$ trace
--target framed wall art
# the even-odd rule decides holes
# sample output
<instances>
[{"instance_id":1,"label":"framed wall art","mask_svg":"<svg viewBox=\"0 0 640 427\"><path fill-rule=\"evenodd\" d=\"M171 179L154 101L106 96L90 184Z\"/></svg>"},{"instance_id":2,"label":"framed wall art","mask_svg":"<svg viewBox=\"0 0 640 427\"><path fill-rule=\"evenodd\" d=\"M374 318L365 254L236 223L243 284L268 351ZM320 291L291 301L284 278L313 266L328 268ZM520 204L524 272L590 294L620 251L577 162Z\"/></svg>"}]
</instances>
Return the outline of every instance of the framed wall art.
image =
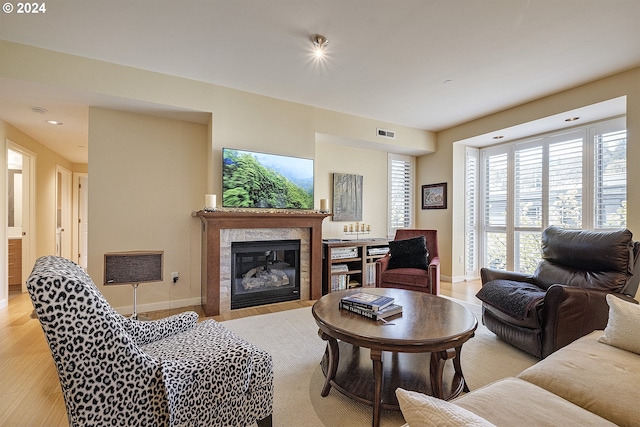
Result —
<instances>
[{"instance_id":1,"label":"framed wall art","mask_svg":"<svg viewBox=\"0 0 640 427\"><path fill-rule=\"evenodd\" d=\"M437 183L439 184L422 185L422 209L447 209L447 183Z\"/></svg>"},{"instance_id":2,"label":"framed wall art","mask_svg":"<svg viewBox=\"0 0 640 427\"><path fill-rule=\"evenodd\" d=\"M362 221L362 215L363 176L350 174L333 173L333 221Z\"/></svg>"}]
</instances>

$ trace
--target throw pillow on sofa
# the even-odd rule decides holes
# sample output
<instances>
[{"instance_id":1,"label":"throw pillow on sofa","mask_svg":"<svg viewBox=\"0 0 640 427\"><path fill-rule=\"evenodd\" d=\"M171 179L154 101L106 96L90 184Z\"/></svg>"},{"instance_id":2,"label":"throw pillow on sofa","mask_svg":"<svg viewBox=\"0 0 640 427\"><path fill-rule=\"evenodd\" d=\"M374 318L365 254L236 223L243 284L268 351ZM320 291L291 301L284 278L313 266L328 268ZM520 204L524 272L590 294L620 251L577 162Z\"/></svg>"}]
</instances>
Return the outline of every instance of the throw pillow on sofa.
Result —
<instances>
[{"instance_id":1,"label":"throw pillow on sofa","mask_svg":"<svg viewBox=\"0 0 640 427\"><path fill-rule=\"evenodd\" d=\"M598 341L606 344L626 350L631 352L640 354L640 305L625 301L611 294L606 294L606 300L609 306L609 316L608 323L604 331L604 335L599 338Z\"/></svg>"},{"instance_id":2,"label":"throw pillow on sofa","mask_svg":"<svg viewBox=\"0 0 640 427\"><path fill-rule=\"evenodd\" d=\"M435 427L446 426L454 427L459 426L482 427L496 427L481 417L467 410L452 403L430 396L420 393L397 388L396 394L400 407L401 411L406 422L410 427Z\"/></svg>"},{"instance_id":3,"label":"throw pillow on sofa","mask_svg":"<svg viewBox=\"0 0 640 427\"><path fill-rule=\"evenodd\" d=\"M426 270L428 270L428 251L426 245L426 240L424 236L421 236L402 240L389 241L389 248L390 256L388 269L407 268L416 268Z\"/></svg>"}]
</instances>

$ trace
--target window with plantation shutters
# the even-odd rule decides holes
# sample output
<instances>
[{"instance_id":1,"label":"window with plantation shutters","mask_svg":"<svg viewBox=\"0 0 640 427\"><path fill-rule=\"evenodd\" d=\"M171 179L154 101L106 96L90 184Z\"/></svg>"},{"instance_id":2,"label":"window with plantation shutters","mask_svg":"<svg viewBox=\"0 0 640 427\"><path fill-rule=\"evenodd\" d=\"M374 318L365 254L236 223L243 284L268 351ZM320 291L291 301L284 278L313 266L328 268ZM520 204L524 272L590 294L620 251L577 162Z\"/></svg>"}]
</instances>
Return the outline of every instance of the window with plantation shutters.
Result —
<instances>
[{"instance_id":1,"label":"window with plantation shutters","mask_svg":"<svg viewBox=\"0 0 640 427\"><path fill-rule=\"evenodd\" d=\"M513 258L514 270L522 272L532 273L537 265L540 253L540 234L542 229L543 215L543 202L544 148L540 140L515 146L513 164L514 162L514 182L513 221L514 225L513 238Z\"/></svg>"},{"instance_id":2,"label":"window with plantation shutters","mask_svg":"<svg viewBox=\"0 0 640 427\"><path fill-rule=\"evenodd\" d=\"M507 213L507 196L508 186L507 173L508 161L507 152L486 157L484 166L485 170L484 191L484 207L485 225L488 227L506 227Z\"/></svg>"},{"instance_id":3,"label":"window with plantation shutters","mask_svg":"<svg viewBox=\"0 0 640 427\"><path fill-rule=\"evenodd\" d=\"M478 207L479 150L475 148L467 147L466 152L465 190L465 275L471 277L478 277L477 256L477 251Z\"/></svg>"},{"instance_id":4,"label":"window with plantation shutters","mask_svg":"<svg viewBox=\"0 0 640 427\"><path fill-rule=\"evenodd\" d=\"M583 158L586 147L584 141L584 131L577 131L550 139L561 141L549 143L548 178L549 198L548 207L549 211L548 218L549 225L555 225L563 228L578 229L583 228Z\"/></svg>"},{"instance_id":5,"label":"window with plantation shutters","mask_svg":"<svg viewBox=\"0 0 640 427\"><path fill-rule=\"evenodd\" d=\"M599 229L622 228L626 227L626 202L627 198L626 167L626 130L601 134L597 133L594 137L594 228Z\"/></svg>"},{"instance_id":6,"label":"window with plantation shutters","mask_svg":"<svg viewBox=\"0 0 640 427\"><path fill-rule=\"evenodd\" d=\"M549 224L571 229L618 229L626 227L627 174L626 169L626 118L620 117L565 131L556 132L517 142L480 149L478 218L482 219L476 228L479 253L474 256L482 262L480 266L532 273L540 260L541 233ZM477 166L467 157L467 180ZM466 215L472 215L473 206L467 193ZM471 228L472 221L466 217L466 228Z\"/></svg>"},{"instance_id":7,"label":"window with plantation shutters","mask_svg":"<svg viewBox=\"0 0 640 427\"><path fill-rule=\"evenodd\" d=\"M484 156L483 171L483 205L484 245L484 265L493 268L502 269L506 268L507 251L506 240L508 183L508 157L507 152Z\"/></svg>"},{"instance_id":8,"label":"window with plantation shutters","mask_svg":"<svg viewBox=\"0 0 640 427\"><path fill-rule=\"evenodd\" d=\"M411 228L413 224L414 176L414 165L415 161L413 157L394 154L389 154L389 159L388 163L389 171L389 205L388 237L393 238L395 235L395 231L399 228Z\"/></svg>"}]
</instances>

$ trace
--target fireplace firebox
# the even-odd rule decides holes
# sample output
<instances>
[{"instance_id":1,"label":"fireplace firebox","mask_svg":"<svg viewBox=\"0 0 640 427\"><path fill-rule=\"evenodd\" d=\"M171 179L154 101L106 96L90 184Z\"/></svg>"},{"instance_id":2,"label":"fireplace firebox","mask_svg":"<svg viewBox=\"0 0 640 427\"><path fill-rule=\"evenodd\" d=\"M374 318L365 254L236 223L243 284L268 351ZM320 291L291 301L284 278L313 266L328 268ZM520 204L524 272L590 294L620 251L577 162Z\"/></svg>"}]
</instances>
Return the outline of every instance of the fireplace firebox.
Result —
<instances>
[{"instance_id":1,"label":"fireplace firebox","mask_svg":"<svg viewBox=\"0 0 640 427\"><path fill-rule=\"evenodd\" d=\"M231 309L250 307L266 304L300 299L300 240L271 240L269 241L247 241L231 243Z\"/></svg>"}]
</instances>

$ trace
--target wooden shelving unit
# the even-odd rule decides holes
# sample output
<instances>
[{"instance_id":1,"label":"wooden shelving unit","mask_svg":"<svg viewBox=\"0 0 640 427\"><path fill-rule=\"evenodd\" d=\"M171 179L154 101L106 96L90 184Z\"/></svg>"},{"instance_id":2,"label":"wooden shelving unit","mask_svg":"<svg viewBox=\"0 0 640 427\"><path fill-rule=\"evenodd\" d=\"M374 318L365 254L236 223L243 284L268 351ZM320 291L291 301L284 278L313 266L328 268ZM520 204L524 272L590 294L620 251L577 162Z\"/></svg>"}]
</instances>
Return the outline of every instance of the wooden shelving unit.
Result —
<instances>
[{"instance_id":1,"label":"wooden shelving unit","mask_svg":"<svg viewBox=\"0 0 640 427\"><path fill-rule=\"evenodd\" d=\"M367 240L324 240L322 253L323 259L323 270L322 289L324 294L334 291L356 287L375 287L375 261L386 254L380 250L388 249L388 239L369 239Z\"/></svg>"}]
</instances>

